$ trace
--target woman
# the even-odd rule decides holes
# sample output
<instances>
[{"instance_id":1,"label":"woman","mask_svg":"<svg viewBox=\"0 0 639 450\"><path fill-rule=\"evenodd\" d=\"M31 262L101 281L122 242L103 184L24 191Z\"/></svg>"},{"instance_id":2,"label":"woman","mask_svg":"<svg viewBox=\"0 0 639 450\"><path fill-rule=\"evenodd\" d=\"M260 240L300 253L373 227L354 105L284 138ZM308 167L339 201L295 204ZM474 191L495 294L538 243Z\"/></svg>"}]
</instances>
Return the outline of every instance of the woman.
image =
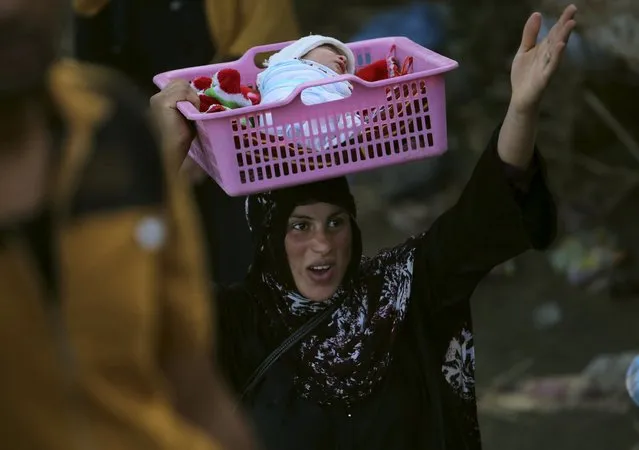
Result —
<instances>
[{"instance_id":1,"label":"woman","mask_svg":"<svg viewBox=\"0 0 639 450\"><path fill-rule=\"evenodd\" d=\"M525 25L521 45L512 65L512 100L502 125L494 135L458 203L427 232L373 258L361 258L362 247L354 200L343 178L251 196L247 203L247 217L256 242L256 255L245 283L218 291L217 305L221 330L218 358L247 410L252 414L257 433L266 449L477 449L481 448L474 395L474 353L469 298L480 280L496 265L531 248L542 249L550 244L555 233L556 211L544 180L540 158L534 147L538 105L574 25L575 6L568 7L545 41L535 44L542 17L534 13ZM193 135L175 108L176 101L198 101L185 83L176 82L152 99L152 107L159 121L167 150L184 154ZM284 353L274 354L274 350L291 341L296 343ZM311 330L299 338L299 330Z\"/></svg>"}]
</instances>

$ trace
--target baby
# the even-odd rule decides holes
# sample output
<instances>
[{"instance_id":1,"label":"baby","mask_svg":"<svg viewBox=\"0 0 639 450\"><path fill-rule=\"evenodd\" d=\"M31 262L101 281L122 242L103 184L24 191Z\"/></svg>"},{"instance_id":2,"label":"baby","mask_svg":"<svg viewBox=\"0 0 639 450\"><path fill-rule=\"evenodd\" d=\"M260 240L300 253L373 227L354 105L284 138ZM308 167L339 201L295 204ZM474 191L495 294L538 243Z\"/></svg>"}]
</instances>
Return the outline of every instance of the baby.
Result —
<instances>
[{"instance_id":1,"label":"baby","mask_svg":"<svg viewBox=\"0 0 639 450\"><path fill-rule=\"evenodd\" d=\"M317 35L311 35L300 39L272 55L266 62L267 69L260 73L257 78L257 85L262 97L262 104L275 102L283 99L293 92L296 87L302 83L335 77L347 73L353 74L355 70L355 58L351 50L344 44L336 39ZM315 104L347 97L350 95L352 88L349 82L338 82L305 89L302 94L302 101L307 104Z\"/></svg>"},{"instance_id":2,"label":"baby","mask_svg":"<svg viewBox=\"0 0 639 450\"><path fill-rule=\"evenodd\" d=\"M355 55L345 44L334 38L317 35L311 35L300 39L272 55L265 63L267 68L257 76L257 86L261 94L261 104L272 103L285 99L301 84L312 81L333 78L343 74L355 74ZM320 124L315 120L294 126L288 125L284 131L279 126L277 132L269 128L269 132L297 139L302 138L305 144L319 150L336 145L351 137L355 132L354 128L361 124L361 120L354 114L348 114L336 120L329 119L326 124ZM349 82L341 81L305 89L300 96L304 104L317 104L342 99L351 95L352 87ZM343 131L336 135L338 130L352 130L346 135ZM267 117L267 125L272 125L271 117ZM322 138L317 137L321 132Z\"/></svg>"}]
</instances>

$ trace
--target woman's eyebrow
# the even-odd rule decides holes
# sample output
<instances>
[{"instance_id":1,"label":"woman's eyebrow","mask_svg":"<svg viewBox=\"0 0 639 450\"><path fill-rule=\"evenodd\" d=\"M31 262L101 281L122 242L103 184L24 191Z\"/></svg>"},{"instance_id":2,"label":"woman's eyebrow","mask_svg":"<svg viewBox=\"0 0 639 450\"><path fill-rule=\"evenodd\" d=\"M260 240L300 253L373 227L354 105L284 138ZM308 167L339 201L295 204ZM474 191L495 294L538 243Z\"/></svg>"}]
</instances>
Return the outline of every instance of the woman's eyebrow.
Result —
<instances>
[{"instance_id":1,"label":"woman's eyebrow","mask_svg":"<svg viewBox=\"0 0 639 450\"><path fill-rule=\"evenodd\" d=\"M313 220L313 218L309 216L298 214L293 214L289 217L289 221L291 219L300 219L309 220Z\"/></svg>"}]
</instances>

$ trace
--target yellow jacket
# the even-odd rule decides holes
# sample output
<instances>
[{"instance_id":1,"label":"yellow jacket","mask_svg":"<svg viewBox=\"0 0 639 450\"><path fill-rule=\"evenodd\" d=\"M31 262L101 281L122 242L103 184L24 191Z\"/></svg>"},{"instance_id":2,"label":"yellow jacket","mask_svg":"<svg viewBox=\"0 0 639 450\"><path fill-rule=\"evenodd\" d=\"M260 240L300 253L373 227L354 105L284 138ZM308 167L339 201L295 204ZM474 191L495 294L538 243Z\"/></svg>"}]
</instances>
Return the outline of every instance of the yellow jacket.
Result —
<instances>
[{"instance_id":1,"label":"yellow jacket","mask_svg":"<svg viewBox=\"0 0 639 450\"><path fill-rule=\"evenodd\" d=\"M206 13L211 31L211 35L217 51L216 58L237 57L242 55L245 51L254 46L297 39L300 34L292 0L205 0ZM91 16L96 14L106 6L110 0L74 0L74 8L77 13L84 16Z\"/></svg>"},{"instance_id":2,"label":"yellow jacket","mask_svg":"<svg viewBox=\"0 0 639 450\"><path fill-rule=\"evenodd\" d=\"M51 239L56 254L50 258L56 283L49 282L24 229L10 234L0 233L0 362L0 433L3 449L54 450L93 448L120 450L219 450L201 430L195 428L176 412L162 366L169 358L191 352L212 353L213 335L210 290L194 208L183 181L174 175L175 164L157 149L144 115L144 107L135 106L129 91L102 70L63 61L50 72L50 92L64 130L60 140L56 176L52 178L50 210L53 217Z\"/></svg>"}]
</instances>

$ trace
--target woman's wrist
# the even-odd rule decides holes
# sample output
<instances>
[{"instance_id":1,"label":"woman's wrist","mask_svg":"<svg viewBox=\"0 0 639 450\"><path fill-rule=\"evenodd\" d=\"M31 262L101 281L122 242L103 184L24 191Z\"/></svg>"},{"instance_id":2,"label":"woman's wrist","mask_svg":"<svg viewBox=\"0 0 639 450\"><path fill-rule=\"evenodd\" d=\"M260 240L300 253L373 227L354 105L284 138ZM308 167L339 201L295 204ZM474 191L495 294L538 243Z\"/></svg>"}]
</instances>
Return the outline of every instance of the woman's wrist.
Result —
<instances>
[{"instance_id":1,"label":"woman's wrist","mask_svg":"<svg viewBox=\"0 0 639 450\"><path fill-rule=\"evenodd\" d=\"M498 143L498 154L503 162L510 165L524 170L528 168L533 156L536 136L538 117L537 109L533 107L523 109L511 102L505 117L500 131Z\"/></svg>"}]
</instances>

